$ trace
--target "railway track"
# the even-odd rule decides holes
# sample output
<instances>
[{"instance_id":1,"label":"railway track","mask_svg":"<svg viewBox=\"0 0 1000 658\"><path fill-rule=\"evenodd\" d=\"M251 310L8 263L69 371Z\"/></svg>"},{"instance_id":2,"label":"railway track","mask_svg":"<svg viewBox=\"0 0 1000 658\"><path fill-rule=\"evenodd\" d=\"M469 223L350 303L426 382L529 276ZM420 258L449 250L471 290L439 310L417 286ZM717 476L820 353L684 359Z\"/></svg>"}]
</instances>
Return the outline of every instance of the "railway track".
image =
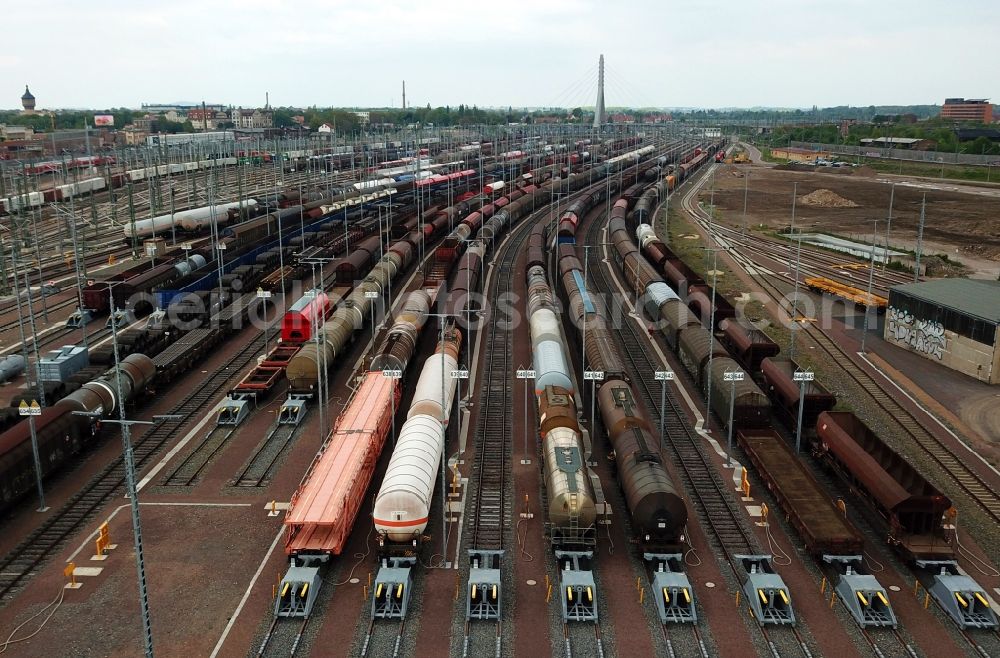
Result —
<instances>
[{"instance_id":1,"label":"railway track","mask_svg":"<svg viewBox=\"0 0 1000 658\"><path fill-rule=\"evenodd\" d=\"M489 633L490 625L483 623L475 623L470 620L465 621L462 651L462 658L478 657L493 654L495 658L499 658L502 654L502 623L498 620L493 627L494 633Z\"/></svg>"},{"instance_id":2,"label":"railway track","mask_svg":"<svg viewBox=\"0 0 1000 658\"><path fill-rule=\"evenodd\" d=\"M267 656L294 656L297 652L306 629L311 618L308 616L301 619L275 616L266 633L256 654L257 658L263 658Z\"/></svg>"},{"instance_id":3,"label":"railway track","mask_svg":"<svg viewBox=\"0 0 1000 658\"><path fill-rule=\"evenodd\" d=\"M85 268L107 264L109 255L122 256L132 251L131 245L123 236L122 229L128 225L130 216L128 194L122 187L114 192L114 201L109 191L98 193L92 209L88 197L77 197L76 213L83 222L96 222L102 229L80 229L78 240L87 242L87 254L82 257ZM36 266L28 273L32 285L41 285L44 281L71 278L75 275L74 263L66 263L63 252L71 242L71 236L64 223L64 217L69 215L67 202L45 204L33 212L38 212L38 229L31 240L37 240L41 250L58 255L42 259L42 274ZM207 204L207 170L200 170L198 176L206 180L200 184L197 177L192 184L180 173L169 182L157 178L153 185L158 191L153 195L161 200L166 196L160 188L166 183L175 187L176 212ZM250 175L243 179L243 196L250 198L275 191L272 167L250 168ZM155 213L170 211L160 204L149 204L148 182L133 183L132 210L138 221ZM302 184L304 188L316 182L340 184L347 183L351 177L340 174L329 179L320 173L309 177L305 171L281 175L284 188L290 189ZM232 176L221 176L216 172L215 202L222 203L235 199L241 193L235 171ZM9 310L13 305L0 306L0 313ZM167 229L160 237L171 237L171 232ZM23 216L19 221L28 221L29 217Z\"/></svg>"},{"instance_id":4,"label":"railway track","mask_svg":"<svg viewBox=\"0 0 1000 658\"><path fill-rule=\"evenodd\" d=\"M469 546L474 549L502 550L505 531L509 528L511 511L506 503L505 488L510 479L510 460L513 404L512 395L511 369L512 333L509 327L498 326L507 319L498 312L500 297L512 294L516 259L530 229L530 221L518 228L496 266L497 280L490 298L490 325L485 336L486 360L483 376L480 382L480 411L477 430L477 452L473 470L474 485L470 505L470 517L476 520L469 539Z\"/></svg>"},{"instance_id":5,"label":"railway track","mask_svg":"<svg viewBox=\"0 0 1000 658\"><path fill-rule=\"evenodd\" d=\"M698 625L679 625L671 626L667 624L662 624L661 629L667 652L667 658L685 658L692 656L699 658L711 658ZM675 646L675 636L691 634L690 639L676 641L679 646Z\"/></svg>"},{"instance_id":6,"label":"railway track","mask_svg":"<svg viewBox=\"0 0 1000 658\"><path fill-rule=\"evenodd\" d=\"M379 658L387 657L398 658L402 647L402 640L406 625L405 620L400 621L394 625L388 622L379 623L373 618L370 622L360 652L361 658L365 658L370 654ZM397 629L394 639L390 633L388 637L380 637L386 629L391 632L392 627ZM375 654L373 650L373 646L391 642L391 654L388 646L375 648Z\"/></svg>"},{"instance_id":7,"label":"railway track","mask_svg":"<svg viewBox=\"0 0 1000 658\"><path fill-rule=\"evenodd\" d=\"M496 266L497 279L490 296L490 323L485 336L486 353L484 372L480 382L479 414L476 433L477 451L473 471L474 485L471 490L470 517L476 521L467 541L467 547L482 550L503 550L504 536L511 526L511 509L508 499L511 475L513 413L511 356L513 335L510 326L499 326L509 320L498 312L500 301L512 295L514 278L518 273L514 265L534 222L532 213L515 228ZM478 650L480 644L489 645L496 658L501 656L502 619L493 625L472 623L467 619L462 644L463 656L482 655ZM477 648L477 653L470 653L470 648ZM492 627L493 634L485 638Z\"/></svg>"},{"instance_id":8,"label":"railway track","mask_svg":"<svg viewBox=\"0 0 1000 658\"><path fill-rule=\"evenodd\" d=\"M244 467L232 482L232 486L243 487L259 487L266 486L270 482L274 468L287 447L291 444L297 426L291 425L275 425L255 451Z\"/></svg>"},{"instance_id":9,"label":"railway track","mask_svg":"<svg viewBox=\"0 0 1000 658\"><path fill-rule=\"evenodd\" d=\"M200 442L163 480L163 484L167 486L191 486L197 482L209 464L222 450L238 429L234 426L216 426L204 434Z\"/></svg>"},{"instance_id":10,"label":"railway track","mask_svg":"<svg viewBox=\"0 0 1000 658\"><path fill-rule=\"evenodd\" d=\"M800 272L802 277L810 275L827 277L848 285L865 289L868 281L868 261L846 254L838 255L804 246L801 252L800 263ZM738 230L707 219L707 215L699 215L703 226L711 232L721 236L729 243L738 243L789 267L789 271L793 270L798 254L797 245L789 241L781 241L750 234L745 234ZM876 265L873 277L873 293L886 297L891 286L912 282L912 274L884 270ZM859 265L856 278L851 272L842 271Z\"/></svg>"},{"instance_id":11,"label":"railway track","mask_svg":"<svg viewBox=\"0 0 1000 658\"><path fill-rule=\"evenodd\" d=\"M0 600L9 600L11 594L19 590L42 563L65 543L71 535L100 510L107 501L121 491L125 482L124 464L122 457L117 457L94 477L18 545L0 559ZM182 426L205 408L224 385L250 363L259 353L259 343L253 339L235 354L226 368L218 370L191 392L168 413L169 417L158 421L139 437L133 438L136 473L150 463L163 447L176 438Z\"/></svg>"},{"instance_id":12,"label":"railway track","mask_svg":"<svg viewBox=\"0 0 1000 658\"><path fill-rule=\"evenodd\" d=\"M564 652L565 658L573 658L575 647L585 656L595 655L599 658L605 658L605 651L603 637L599 621L592 624L574 624L564 623L563 630Z\"/></svg>"},{"instance_id":13,"label":"railway track","mask_svg":"<svg viewBox=\"0 0 1000 658\"><path fill-rule=\"evenodd\" d=\"M939 467L948 479L984 512L994 524L1000 524L1000 492L970 466L969 455L961 456L930 432L894 395L889 393L874 376L857 364L849 353L823 331L809 323L804 323L801 329L853 380L875 405L884 411L906 433L901 442L917 449ZM782 298L786 293L753 263L752 259L744 253L731 251L730 256L764 289L776 300ZM697 208L688 203L685 197L685 208L701 221L706 218ZM702 226L711 230L717 225L702 222Z\"/></svg>"},{"instance_id":14,"label":"railway track","mask_svg":"<svg viewBox=\"0 0 1000 658\"><path fill-rule=\"evenodd\" d=\"M861 628L862 635L871 648L874 655L879 658L919 658L918 654L905 640L898 629L869 629Z\"/></svg>"},{"instance_id":15,"label":"railway track","mask_svg":"<svg viewBox=\"0 0 1000 658\"><path fill-rule=\"evenodd\" d=\"M0 333L15 329L23 323L28 330L28 312L26 296L21 305L21 312L23 317L23 321L15 318L11 321L0 324ZM58 311L69 306L75 306L78 300L74 297L69 299L64 300L48 305L47 312L52 313ZM32 299L32 305L35 311L36 321L40 321L42 312L41 300L34 297ZM12 304L10 307L5 309L6 312L16 308L16 304Z\"/></svg>"}]
</instances>

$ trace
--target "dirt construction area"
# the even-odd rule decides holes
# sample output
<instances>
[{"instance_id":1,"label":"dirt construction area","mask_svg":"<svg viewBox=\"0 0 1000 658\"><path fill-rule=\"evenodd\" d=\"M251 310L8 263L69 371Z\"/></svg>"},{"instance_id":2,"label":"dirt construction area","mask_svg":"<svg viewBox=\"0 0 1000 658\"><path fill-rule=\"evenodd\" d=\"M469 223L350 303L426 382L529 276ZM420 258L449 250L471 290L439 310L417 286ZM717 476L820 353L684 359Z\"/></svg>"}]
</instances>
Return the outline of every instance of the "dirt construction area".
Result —
<instances>
[{"instance_id":1,"label":"dirt construction area","mask_svg":"<svg viewBox=\"0 0 1000 658\"><path fill-rule=\"evenodd\" d=\"M715 172L714 203L722 222L736 226L743 222L745 176L748 171L746 222L754 230L770 232L788 228L791 218L793 184L797 182L796 226L805 231L821 231L870 243L874 219L878 219L880 242L884 241L892 183L896 183L893 204L890 247L905 251L915 250L922 198L926 193L926 215L924 233L924 255L943 254L967 267L966 275L995 279L1000 273L1000 187L973 187L935 181L879 174L868 168L779 167L736 165L718 165ZM713 194L712 184L708 182L699 195L707 207Z\"/></svg>"}]
</instances>

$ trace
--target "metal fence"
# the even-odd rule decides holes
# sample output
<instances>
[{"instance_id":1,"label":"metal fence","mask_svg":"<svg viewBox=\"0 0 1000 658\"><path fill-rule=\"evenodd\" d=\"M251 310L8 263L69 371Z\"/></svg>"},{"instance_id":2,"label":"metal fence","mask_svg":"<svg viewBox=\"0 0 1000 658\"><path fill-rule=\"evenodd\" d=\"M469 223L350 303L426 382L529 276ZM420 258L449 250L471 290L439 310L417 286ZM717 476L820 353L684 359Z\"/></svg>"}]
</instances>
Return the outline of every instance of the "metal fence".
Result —
<instances>
[{"instance_id":1,"label":"metal fence","mask_svg":"<svg viewBox=\"0 0 1000 658\"><path fill-rule=\"evenodd\" d=\"M986 155L950 152L884 148L869 146L856 146L840 144L830 144L797 142L793 141L789 144L793 147L817 151L824 151L854 158L890 158L940 164L960 164L986 166L1000 166L1000 155Z\"/></svg>"}]
</instances>

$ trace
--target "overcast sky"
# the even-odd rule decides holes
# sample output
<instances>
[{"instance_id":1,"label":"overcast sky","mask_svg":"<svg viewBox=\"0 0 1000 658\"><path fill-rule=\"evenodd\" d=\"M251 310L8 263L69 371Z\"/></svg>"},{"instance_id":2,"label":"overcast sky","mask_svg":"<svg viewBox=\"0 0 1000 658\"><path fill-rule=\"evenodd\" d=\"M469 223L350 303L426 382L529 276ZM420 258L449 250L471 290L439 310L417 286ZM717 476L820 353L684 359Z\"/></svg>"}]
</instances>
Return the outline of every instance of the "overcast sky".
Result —
<instances>
[{"instance_id":1,"label":"overcast sky","mask_svg":"<svg viewBox=\"0 0 1000 658\"><path fill-rule=\"evenodd\" d=\"M41 3L11 1L4 8L4 44L0 52L0 75L4 90L0 107L18 107L24 83L29 83L40 108L78 107L97 108L183 101L263 106L266 91L275 106L400 106L402 79L407 80L407 104L503 106L575 106L595 103L598 54L604 53L607 64L606 102L609 106L784 107L941 103L946 96L989 97L1000 103L1000 72L996 69L1000 14L999 0L668 0L633 2L578 0L503 1L387 0L237 0L51 0Z\"/></svg>"}]
</instances>

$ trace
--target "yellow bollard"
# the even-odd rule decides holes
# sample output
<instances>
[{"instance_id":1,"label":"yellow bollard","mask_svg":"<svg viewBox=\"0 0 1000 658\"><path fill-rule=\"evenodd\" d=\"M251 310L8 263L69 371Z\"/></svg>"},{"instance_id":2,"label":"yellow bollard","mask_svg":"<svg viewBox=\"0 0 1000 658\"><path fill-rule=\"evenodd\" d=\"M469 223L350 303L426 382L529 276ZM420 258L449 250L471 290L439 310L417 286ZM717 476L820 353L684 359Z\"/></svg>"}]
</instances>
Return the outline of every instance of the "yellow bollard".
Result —
<instances>
[{"instance_id":1,"label":"yellow bollard","mask_svg":"<svg viewBox=\"0 0 1000 658\"><path fill-rule=\"evenodd\" d=\"M641 582L641 578L637 576L636 581L636 589L638 590L642 588Z\"/></svg>"},{"instance_id":2,"label":"yellow bollard","mask_svg":"<svg viewBox=\"0 0 1000 658\"><path fill-rule=\"evenodd\" d=\"M923 606L926 610L929 606L930 600L930 596L928 591L927 593L926 591Z\"/></svg>"},{"instance_id":3,"label":"yellow bollard","mask_svg":"<svg viewBox=\"0 0 1000 658\"><path fill-rule=\"evenodd\" d=\"M64 576L69 579L70 582L66 585L66 588L71 589L76 589L80 587L75 580L75 570L76 566L74 562L69 562L64 569Z\"/></svg>"},{"instance_id":4,"label":"yellow bollard","mask_svg":"<svg viewBox=\"0 0 1000 658\"><path fill-rule=\"evenodd\" d=\"M550 578L548 574L546 574L545 577L546 586L547 588L551 587Z\"/></svg>"},{"instance_id":5,"label":"yellow bollard","mask_svg":"<svg viewBox=\"0 0 1000 658\"><path fill-rule=\"evenodd\" d=\"M914 586L914 595L917 596L919 595L920 583L919 581L915 581Z\"/></svg>"},{"instance_id":6,"label":"yellow bollard","mask_svg":"<svg viewBox=\"0 0 1000 658\"><path fill-rule=\"evenodd\" d=\"M363 589L363 601L366 601L368 597L369 586L364 584Z\"/></svg>"},{"instance_id":7,"label":"yellow bollard","mask_svg":"<svg viewBox=\"0 0 1000 658\"><path fill-rule=\"evenodd\" d=\"M821 593L825 593L825 590L827 582L827 578L825 576L822 578L821 585Z\"/></svg>"},{"instance_id":8,"label":"yellow bollard","mask_svg":"<svg viewBox=\"0 0 1000 658\"><path fill-rule=\"evenodd\" d=\"M552 585L550 583L547 587L546 599L545 599L548 604L551 600L552 589Z\"/></svg>"},{"instance_id":9,"label":"yellow bollard","mask_svg":"<svg viewBox=\"0 0 1000 658\"><path fill-rule=\"evenodd\" d=\"M272 585L272 599L275 599L277 596L277 585Z\"/></svg>"},{"instance_id":10,"label":"yellow bollard","mask_svg":"<svg viewBox=\"0 0 1000 658\"><path fill-rule=\"evenodd\" d=\"M640 591L639 601L641 606L644 602L644 596L645 590L644 588L640 588L639 593Z\"/></svg>"},{"instance_id":11,"label":"yellow bollard","mask_svg":"<svg viewBox=\"0 0 1000 658\"><path fill-rule=\"evenodd\" d=\"M371 588L372 580L372 573L370 572L369 571L367 580L368 582L368 586L369 590Z\"/></svg>"},{"instance_id":12,"label":"yellow bollard","mask_svg":"<svg viewBox=\"0 0 1000 658\"><path fill-rule=\"evenodd\" d=\"M834 591L831 596L829 606L831 608L833 607L835 602L836 602L837 596L836 592Z\"/></svg>"},{"instance_id":13,"label":"yellow bollard","mask_svg":"<svg viewBox=\"0 0 1000 658\"><path fill-rule=\"evenodd\" d=\"M741 593L740 590L736 590L735 600L736 606L739 607L740 603L740 597Z\"/></svg>"}]
</instances>

